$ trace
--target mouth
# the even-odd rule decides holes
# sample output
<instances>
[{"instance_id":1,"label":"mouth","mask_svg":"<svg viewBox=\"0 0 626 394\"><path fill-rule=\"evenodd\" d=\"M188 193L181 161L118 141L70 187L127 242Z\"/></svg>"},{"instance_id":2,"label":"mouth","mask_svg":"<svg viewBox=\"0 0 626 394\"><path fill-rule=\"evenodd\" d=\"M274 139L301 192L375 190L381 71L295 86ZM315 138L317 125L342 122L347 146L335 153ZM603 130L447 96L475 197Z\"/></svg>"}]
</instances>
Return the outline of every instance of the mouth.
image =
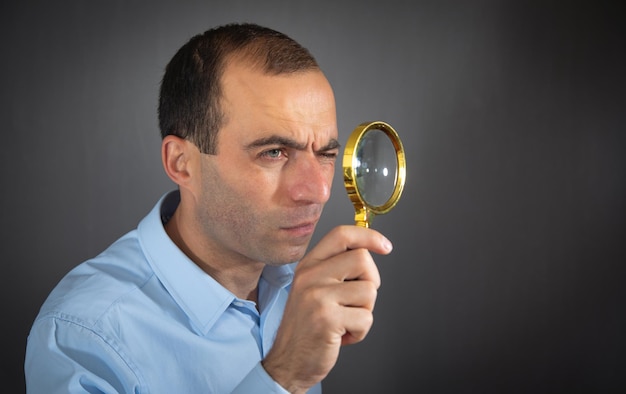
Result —
<instances>
[{"instance_id":1,"label":"mouth","mask_svg":"<svg viewBox=\"0 0 626 394\"><path fill-rule=\"evenodd\" d=\"M317 223L318 219L310 221L302 222L295 225L285 226L281 227L280 229L288 234L293 237L297 238L306 237L310 237L313 233Z\"/></svg>"}]
</instances>

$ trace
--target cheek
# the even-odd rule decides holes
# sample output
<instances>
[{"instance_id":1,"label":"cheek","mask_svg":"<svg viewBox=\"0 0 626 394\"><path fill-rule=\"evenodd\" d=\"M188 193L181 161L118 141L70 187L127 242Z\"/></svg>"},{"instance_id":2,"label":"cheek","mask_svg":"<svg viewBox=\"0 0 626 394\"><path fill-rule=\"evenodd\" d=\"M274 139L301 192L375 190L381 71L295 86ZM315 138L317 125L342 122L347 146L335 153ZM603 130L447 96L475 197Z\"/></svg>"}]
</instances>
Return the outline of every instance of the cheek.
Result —
<instances>
[{"instance_id":1,"label":"cheek","mask_svg":"<svg viewBox=\"0 0 626 394\"><path fill-rule=\"evenodd\" d=\"M220 239L224 241L228 239L238 239L245 236L250 229L250 223L258 220L254 207L254 202L250 194L241 190L242 185L235 183L229 183L222 180L205 180L203 186L202 201L198 206L200 210L197 213L201 220L203 226L210 237Z\"/></svg>"},{"instance_id":2,"label":"cheek","mask_svg":"<svg viewBox=\"0 0 626 394\"><path fill-rule=\"evenodd\" d=\"M280 197L281 191L284 184L284 176L279 168L273 169L267 169L259 167L253 167L242 171L243 175L239 177L236 186L237 190L247 198L260 204L268 204Z\"/></svg>"},{"instance_id":3,"label":"cheek","mask_svg":"<svg viewBox=\"0 0 626 394\"><path fill-rule=\"evenodd\" d=\"M331 190L332 189L333 181L335 174L335 172L336 168L334 164L329 164L325 170L326 170L326 177L328 184L329 190Z\"/></svg>"},{"instance_id":4,"label":"cheek","mask_svg":"<svg viewBox=\"0 0 626 394\"><path fill-rule=\"evenodd\" d=\"M270 204L277 194L278 177L274 174L252 170L248 168L231 168L230 170L205 181L205 196L213 205L212 209L219 215L234 215L225 220L246 222L250 219L258 217L271 210Z\"/></svg>"},{"instance_id":5,"label":"cheek","mask_svg":"<svg viewBox=\"0 0 626 394\"><path fill-rule=\"evenodd\" d=\"M336 164L334 163L330 164L329 163L328 173L327 173L330 184L332 184L332 182L334 178L336 168Z\"/></svg>"}]
</instances>

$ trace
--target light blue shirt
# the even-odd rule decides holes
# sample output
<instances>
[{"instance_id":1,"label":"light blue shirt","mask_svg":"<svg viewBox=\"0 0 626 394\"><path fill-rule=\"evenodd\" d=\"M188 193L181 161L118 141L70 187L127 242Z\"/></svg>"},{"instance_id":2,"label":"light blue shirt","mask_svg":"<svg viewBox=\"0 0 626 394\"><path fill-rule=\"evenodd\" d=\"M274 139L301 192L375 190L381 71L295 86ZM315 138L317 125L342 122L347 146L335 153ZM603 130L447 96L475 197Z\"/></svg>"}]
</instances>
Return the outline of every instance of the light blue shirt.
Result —
<instances>
[{"instance_id":1,"label":"light blue shirt","mask_svg":"<svg viewBox=\"0 0 626 394\"><path fill-rule=\"evenodd\" d=\"M260 362L272 346L284 309L293 276L293 266L265 267L259 283L258 311L253 302L236 297L193 263L167 236L163 224L173 213L179 202L179 192L172 192L163 196L155 207L139 224L137 229L125 235L98 256L77 266L57 285L43 305L33 325L28 340L25 363L27 393L230 393L286 393L267 373ZM320 383L309 392L322 392Z\"/></svg>"}]
</instances>

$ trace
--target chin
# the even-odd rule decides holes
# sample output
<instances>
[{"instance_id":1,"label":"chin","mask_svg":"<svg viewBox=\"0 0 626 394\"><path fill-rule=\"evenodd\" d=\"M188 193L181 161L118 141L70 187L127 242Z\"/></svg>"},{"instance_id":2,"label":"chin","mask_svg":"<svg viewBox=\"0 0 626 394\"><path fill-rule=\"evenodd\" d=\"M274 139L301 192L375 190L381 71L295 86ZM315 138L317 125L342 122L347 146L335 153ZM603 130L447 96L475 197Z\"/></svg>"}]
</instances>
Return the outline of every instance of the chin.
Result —
<instances>
[{"instance_id":1,"label":"chin","mask_svg":"<svg viewBox=\"0 0 626 394\"><path fill-rule=\"evenodd\" d=\"M294 263L300 261L304 256L306 251L306 247L299 247L295 249L288 254L283 256L274 256L265 263L268 265L275 266L279 266Z\"/></svg>"}]
</instances>

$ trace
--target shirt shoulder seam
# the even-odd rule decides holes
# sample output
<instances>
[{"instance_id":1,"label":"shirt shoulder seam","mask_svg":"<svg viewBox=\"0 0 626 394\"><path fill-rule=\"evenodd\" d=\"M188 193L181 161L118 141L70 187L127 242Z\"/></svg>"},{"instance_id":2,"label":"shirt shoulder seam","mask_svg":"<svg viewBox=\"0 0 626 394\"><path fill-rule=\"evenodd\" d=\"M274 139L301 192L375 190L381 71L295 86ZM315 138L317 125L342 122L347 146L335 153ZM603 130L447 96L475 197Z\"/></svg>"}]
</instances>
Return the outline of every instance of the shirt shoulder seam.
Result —
<instances>
[{"instance_id":1,"label":"shirt shoulder seam","mask_svg":"<svg viewBox=\"0 0 626 394\"><path fill-rule=\"evenodd\" d=\"M71 315L60 311L50 311L36 320L40 321L47 320L60 321L83 329L101 339L103 343L113 351L136 378L142 388L146 388L147 386L143 377L137 367L116 342L114 339L96 328L96 324L100 319L99 317L93 324L89 324L75 315ZM113 303L111 305L117 303L117 300ZM102 317L106 312L101 315Z\"/></svg>"}]
</instances>

